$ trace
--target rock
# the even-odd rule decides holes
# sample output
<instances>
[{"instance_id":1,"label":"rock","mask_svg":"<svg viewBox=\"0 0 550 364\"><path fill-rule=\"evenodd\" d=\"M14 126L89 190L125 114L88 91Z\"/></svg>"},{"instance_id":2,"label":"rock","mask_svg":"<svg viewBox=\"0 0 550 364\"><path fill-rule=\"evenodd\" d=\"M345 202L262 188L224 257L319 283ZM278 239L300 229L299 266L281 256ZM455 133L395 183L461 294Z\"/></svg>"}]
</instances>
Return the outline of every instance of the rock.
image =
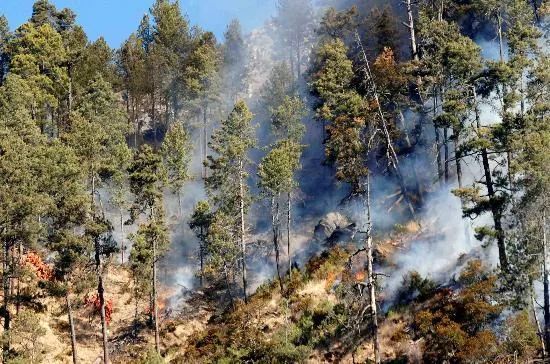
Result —
<instances>
[{"instance_id":1,"label":"rock","mask_svg":"<svg viewBox=\"0 0 550 364\"><path fill-rule=\"evenodd\" d=\"M337 212L331 212L319 221L314 230L314 236L316 240L329 246L333 246L342 242L348 242L353 239L356 232L356 225L343 215Z\"/></svg>"}]
</instances>

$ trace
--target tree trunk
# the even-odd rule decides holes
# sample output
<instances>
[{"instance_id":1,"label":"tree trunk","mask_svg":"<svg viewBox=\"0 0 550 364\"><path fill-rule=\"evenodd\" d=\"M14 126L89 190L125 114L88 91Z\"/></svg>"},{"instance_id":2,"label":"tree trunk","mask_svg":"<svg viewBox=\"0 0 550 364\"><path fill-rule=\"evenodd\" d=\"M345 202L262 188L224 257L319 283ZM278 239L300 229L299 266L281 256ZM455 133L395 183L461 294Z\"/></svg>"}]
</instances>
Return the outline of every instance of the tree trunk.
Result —
<instances>
[{"instance_id":1,"label":"tree trunk","mask_svg":"<svg viewBox=\"0 0 550 364\"><path fill-rule=\"evenodd\" d=\"M272 227L274 248L276 261L276 269L280 287L282 293L284 289L283 287L283 283L280 271L280 250L279 246L280 226L279 205L279 201L278 196L273 196L271 201L272 209Z\"/></svg>"},{"instance_id":2,"label":"tree trunk","mask_svg":"<svg viewBox=\"0 0 550 364\"><path fill-rule=\"evenodd\" d=\"M181 191L179 190L177 191L178 203L178 212L180 219L183 215L183 211L181 195Z\"/></svg>"},{"instance_id":3,"label":"tree trunk","mask_svg":"<svg viewBox=\"0 0 550 364\"><path fill-rule=\"evenodd\" d=\"M443 167L441 155L441 150L440 135L439 130L436 125L434 125L435 139L436 154L437 166L437 170L438 182L441 184L443 173ZM437 115L438 109L437 91L434 88L433 97L433 119L435 119Z\"/></svg>"},{"instance_id":4,"label":"tree trunk","mask_svg":"<svg viewBox=\"0 0 550 364\"><path fill-rule=\"evenodd\" d=\"M105 315L104 283L103 282L103 268L101 258L101 248L99 238L95 236L94 242L96 273L98 277L98 285L97 290L100 303L100 312L102 331L103 355L104 363L109 364L108 340L107 325ZM95 169L92 164L91 173L91 198L92 218L95 219Z\"/></svg>"},{"instance_id":5,"label":"tree trunk","mask_svg":"<svg viewBox=\"0 0 550 364\"><path fill-rule=\"evenodd\" d=\"M302 63L301 56L301 47L299 43L298 43L296 47L297 53L297 76L299 81L301 78L301 61Z\"/></svg>"},{"instance_id":6,"label":"tree trunk","mask_svg":"<svg viewBox=\"0 0 550 364\"><path fill-rule=\"evenodd\" d=\"M156 113L156 107L155 88L155 84L153 80L151 95L151 100L152 104L151 109L151 118L154 136L154 145L156 149L157 143L157 134Z\"/></svg>"},{"instance_id":7,"label":"tree trunk","mask_svg":"<svg viewBox=\"0 0 550 364\"><path fill-rule=\"evenodd\" d=\"M202 144L203 152L202 150L203 170L203 178L206 179L207 177L208 172L206 164L208 151L207 138L208 140L207 133L207 106L203 107L203 129Z\"/></svg>"},{"instance_id":8,"label":"tree trunk","mask_svg":"<svg viewBox=\"0 0 550 364\"><path fill-rule=\"evenodd\" d=\"M444 178L446 186L449 182L449 174L450 176L449 169L449 155L448 134L448 129L447 127L443 128L444 148Z\"/></svg>"},{"instance_id":9,"label":"tree trunk","mask_svg":"<svg viewBox=\"0 0 550 364\"><path fill-rule=\"evenodd\" d=\"M497 30L499 42L499 53L500 61L504 63L504 45L503 41L502 22L502 16L500 12L499 10L496 16L497 20Z\"/></svg>"},{"instance_id":10,"label":"tree trunk","mask_svg":"<svg viewBox=\"0 0 550 364\"><path fill-rule=\"evenodd\" d=\"M241 159L239 167L239 183L240 187L239 192L239 199L240 221L240 233L241 255L242 276L243 286L243 290L245 303L249 302L248 301L247 288L247 279L246 256L245 231L245 221L244 190L244 163Z\"/></svg>"},{"instance_id":11,"label":"tree trunk","mask_svg":"<svg viewBox=\"0 0 550 364\"><path fill-rule=\"evenodd\" d=\"M423 202L423 196L417 171L416 164L417 162L416 153L412 154L413 165L412 172L415 183L415 188L418 200L421 205ZM407 147L413 153L413 146L409 136L405 119L403 113L396 103L400 122L401 129L405 135L405 139Z\"/></svg>"},{"instance_id":12,"label":"tree trunk","mask_svg":"<svg viewBox=\"0 0 550 364\"><path fill-rule=\"evenodd\" d=\"M287 246L288 262L289 276L291 279L292 275L292 264L291 243L291 239L290 235L291 229L291 205L292 193L288 191L287 198Z\"/></svg>"},{"instance_id":13,"label":"tree trunk","mask_svg":"<svg viewBox=\"0 0 550 364\"><path fill-rule=\"evenodd\" d=\"M104 290L102 273L99 273L98 282L98 295L100 303L100 313L101 319L102 333L103 355L104 363L108 364L110 363L109 358L108 345L108 341L107 326L105 314L105 307Z\"/></svg>"},{"instance_id":14,"label":"tree trunk","mask_svg":"<svg viewBox=\"0 0 550 364\"><path fill-rule=\"evenodd\" d=\"M406 4L408 19L408 24L406 24L406 25L409 30L411 45L411 51L412 59L416 61L420 60L419 59L417 48L414 21L414 15L412 9L411 0L406 0Z\"/></svg>"},{"instance_id":15,"label":"tree trunk","mask_svg":"<svg viewBox=\"0 0 550 364\"><path fill-rule=\"evenodd\" d=\"M544 298L544 333L545 347L550 349L550 299L548 269L547 258L548 260L548 248L547 244L546 223L546 215L544 210L543 212L543 222L542 226L543 232L543 276Z\"/></svg>"},{"instance_id":16,"label":"tree trunk","mask_svg":"<svg viewBox=\"0 0 550 364\"><path fill-rule=\"evenodd\" d=\"M200 283L201 289L204 285L204 256L206 247L205 244L206 244L205 240L206 240L205 236L205 232L203 227L200 227L200 237L201 235L200 242L199 250L200 262Z\"/></svg>"},{"instance_id":17,"label":"tree trunk","mask_svg":"<svg viewBox=\"0 0 550 364\"><path fill-rule=\"evenodd\" d=\"M68 320L70 328L71 340L71 344L72 356L73 364L77 364L78 360L77 359L77 346L75 328L73 317L73 313L70 298L70 294L68 290L65 296L67 312L68 314Z\"/></svg>"},{"instance_id":18,"label":"tree trunk","mask_svg":"<svg viewBox=\"0 0 550 364\"><path fill-rule=\"evenodd\" d=\"M531 0L531 2L533 9L536 25L540 23L539 8L538 0Z\"/></svg>"},{"instance_id":19,"label":"tree trunk","mask_svg":"<svg viewBox=\"0 0 550 364\"><path fill-rule=\"evenodd\" d=\"M9 263L10 259L9 255L10 251L9 242L4 242L3 276L3 306L2 308L4 320L4 333L8 332L10 328L11 319L11 315L9 309L10 289L10 277L9 279L10 271L10 265ZM8 336L3 342L3 363L7 363L9 353L10 349L10 341Z\"/></svg>"},{"instance_id":20,"label":"tree trunk","mask_svg":"<svg viewBox=\"0 0 550 364\"><path fill-rule=\"evenodd\" d=\"M119 208L120 219L121 239L121 264L124 265L124 253L125 249L124 240L124 228L123 213L122 208Z\"/></svg>"},{"instance_id":21,"label":"tree trunk","mask_svg":"<svg viewBox=\"0 0 550 364\"><path fill-rule=\"evenodd\" d=\"M483 147L481 150L482 162L489 201L495 229L497 237L497 243L501 268L504 272L508 272L508 261L507 257L504 233L501 220L502 218L500 208L497 204L497 200L491 173L487 149ZM477 96L474 88L475 115L477 128L481 130L481 125L479 111L477 105Z\"/></svg>"},{"instance_id":22,"label":"tree trunk","mask_svg":"<svg viewBox=\"0 0 550 364\"><path fill-rule=\"evenodd\" d=\"M533 315L534 320L536 325L537 333L538 338L539 336L543 359L547 357L546 347L545 342L545 336L543 332L542 331L538 316L536 310L536 304L534 291L532 281L531 283L531 307Z\"/></svg>"},{"instance_id":23,"label":"tree trunk","mask_svg":"<svg viewBox=\"0 0 550 364\"><path fill-rule=\"evenodd\" d=\"M367 174L366 192L367 216L366 246L367 258L366 264L370 303L372 318L373 347L375 359L375 364L380 364L380 350L378 332L378 326L376 294L376 279L374 269L373 247L372 232L372 223L370 199L370 174Z\"/></svg>"},{"instance_id":24,"label":"tree trunk","mask_svg":"<svg viewBox=\"0 0 550 364\"><path fill-rule=\"evenodd\" d=\"M355 32L355 37L357 44L360 48L362 60L364 63L365 80L367 85L370 86L372 95L376 104L378 114L384 135L387 149L386 152L389 164L392 168L397 176L404 200L407 204L413 219L416 219L416 215L414 207L411 201L403 175L399 165L399 160L394 148L390 133L389 132L386 120L379 98L376 84L372 75L369 62L358 32Z\"/></svg>"},{"instance_id":25,"label":"tree trunk","mask_svg":"<svg viewBox=\"0 0 550 364\"><path fill-rule=\"evenodd\" d=\"M21 304L21 293L20 289L21 284L20 283L21 277L22 271L21 273L23 263L22 259L23 253L23 246L22 241L18 242L17 262L18 272L16 282L16 316L19 315Z\"/></svg>"},{"instance_id":26,"label":"tree trunk","mask_svg":"<svg viewBox=\"0 0 550 364\"><path fill-rule=\"evenodd\" d=\"M160 355L160 349L159 326L158 312L157 299L157 245L156 237L154 237L152 243L152 307L154 322L155 344L155 348L156 352ZM154 224L155 220L154 213L154 209L155 208L151 207L151 218Z\"/></svg>"},{"instance_id":27,"label":"tree trunk","mask_svg":"<svg viewBox=\"0 0 550 364\"><path fill-rule=\"evenodd\" d=\"M289 55L290 67L293 81L295 78L294 59L292 46L290 46L289 49Z\"/></svg>"},{"instance_id":28,"label":"tree trunk","mask_svg":"<svg viewBox=\"0 0 550 364\"><path fill-rule=\"evenodd\" d=\"M227 292L229 296L231 304L232 307L234 304L233 296L231 291L231 287L228 270L227 264L224 261L223 267L225 282L226 282Z\"/></svg>"}]
</instances>

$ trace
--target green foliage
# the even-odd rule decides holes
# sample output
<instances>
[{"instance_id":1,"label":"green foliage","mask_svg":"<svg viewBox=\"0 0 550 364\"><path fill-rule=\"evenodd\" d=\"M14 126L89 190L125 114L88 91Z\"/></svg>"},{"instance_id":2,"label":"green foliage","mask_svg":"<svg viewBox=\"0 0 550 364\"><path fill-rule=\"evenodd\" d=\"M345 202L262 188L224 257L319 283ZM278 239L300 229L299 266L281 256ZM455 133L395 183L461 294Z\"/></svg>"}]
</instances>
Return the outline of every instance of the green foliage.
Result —
<instances>
[{"instance_id":1,"label":"green foliage","mask_svg":"<svg viewBox=\"0 0 550 364\"><path fill-rule=\"evenodd\" d=\"M294 175L299 167L300 163L301 146L289 140L284 140L277 143L269 153L263 158L258 167L258 174L260 178L259 186L268 196L275 196L292 191L296 184L294 179Z\"/></svg>"},{"instance_id":2,"label":"green foliage","mask_svg":"<svg viewBox=\"0 0 550 364\"><path fill-rule=\"evenodd\" d=\"M41 363L43 356L43 350L47 348L38 340L46 334L46 330L41 325L40 320L40 316L30 311L25 310L18 315L9 332L4 334L3 340L10 340L10 343L16 348L17 352L13 357L8 359L8 363Z\"/></svg>"},{"instance_id":3,"label":"green foliage","mask_svg":"<svg viewBox=\"0 0 550 364\"><path fill-rule=\"evenodd\" d=\"M140 364L161 364L165 363L165 362L161 355L157 353L155 349L153 348L149 348L151 349L148 349L146 354L140 362Z\"/></svg>"},{"instance_id":4,"label":"green foliage","mask_svg":"<svg viewBox=\"0 0 550 364\"><path fill-rule=\"evenodd\" d=\"M183 125L178 123L179 124L174 124L169 128L162 145L162 153L168 176L168 185L172 188L175 193L179 193L185 182L189 179L188 172L188 168L191 156L191 147L188 134Z\"/></svg>"},{"instance_id":5,"label":"green foliage","mask_svg":"<svg viewBox=\"0 0 550 364\"><path fill-rule=\"evenodd\" d=\"M398 293L398 298L399 302L406 303L410 300L415 299L421 301L432 297L435 292L437 286L434 282L427 278L423 278L417 271L413 271L408 273L403 278L403 283Z\"/></svg>"},{"instance_id":6,"label":"green foliage","mask_svg":"<svg viewBox=\"0 0 550 364\"><path fill-rule=\"evenodd\" d=\"M253 115L244 101L238 101L229 115L221 124L220 128L213 133L210 146L216 155L208 157L207 164L211 171L211 175L206 180L206 188L209 195L217 206L230 215L237 216L239 209L239 199L241 195L241 184L243 184L245 204L248 203L248 194L245 180L247 176L248 153L256 144L254 129L251 123Z\"/></svg>"},{"instance_id":7,"label":"green foliage","mask_svg":"<svg viewBox=\"0 0 550 364\"><path fill-rule=\"evenodd\" d=\"M272 114L276 109L282 105L286 97L295 93L296 87L291 71L287 63L283 62L274 65L269 76L260 93L263 106Z\"/></svg>"}]
</instances>

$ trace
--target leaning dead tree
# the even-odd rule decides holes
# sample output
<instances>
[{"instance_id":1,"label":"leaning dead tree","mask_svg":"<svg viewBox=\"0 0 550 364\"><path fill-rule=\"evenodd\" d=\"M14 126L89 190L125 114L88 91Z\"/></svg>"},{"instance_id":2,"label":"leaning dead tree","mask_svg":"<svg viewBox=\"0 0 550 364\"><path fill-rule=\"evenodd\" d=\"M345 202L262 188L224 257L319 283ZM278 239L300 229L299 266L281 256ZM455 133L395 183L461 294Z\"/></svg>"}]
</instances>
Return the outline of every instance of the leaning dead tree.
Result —
<instances>
[{"instance_id":1,"label":"leaning dead tree","mask_svg":"<svg viewBox=\"0 0 550 364\"><path fill-rule=\"evenodd\" d=\"M414 220L416 217L415 209L410 198L409 192L405 183L402 171L400 167L398 157L393 145L393 141L390 134L388 124L382 108L376 84L374 80L366 53L359 35L358 31L355 31L355 38L359 52L362 64L360 71L363 73L363 80L369 96L375 102L376 112L380 127L386 147L386 156L389 167L395 174L398 180L403 198Z\"/></svg>"}]
</instances>

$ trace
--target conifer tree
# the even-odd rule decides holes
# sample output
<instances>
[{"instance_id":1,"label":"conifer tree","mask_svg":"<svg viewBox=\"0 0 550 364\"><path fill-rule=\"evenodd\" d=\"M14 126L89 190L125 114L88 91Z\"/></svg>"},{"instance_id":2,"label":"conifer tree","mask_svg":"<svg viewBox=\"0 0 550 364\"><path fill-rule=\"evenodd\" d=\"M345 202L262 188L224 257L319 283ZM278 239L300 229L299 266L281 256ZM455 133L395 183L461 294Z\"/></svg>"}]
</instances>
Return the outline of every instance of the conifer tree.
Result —
<instances>
[{"instance_id":1,"label":"conifer tree","mask_svg":"<svg viewBox=\"0 0 550 364\"><path fill-rule=\"evenodd\" d=\"M236 233L233 237L239 241L233 241L240 249L240 262L245 302L248 300L247 284L246 251L246 216L249 204L250 198L246 181L248 174L247 170L250 163L247 156L249 152L256 144L254 130L251 124L253 116L244 101L238 101L226 120L222 121L221 126L213 135L210 147L215 152L215 156L209 156L207 164L211 171L211 175L206 180L206 188L215 206L229 217L235 218L232 225Z\"/></svg>"},{"instance_id":2,"label":"conifer tree","mask_svg":"<svg viewBox=\"0 0 550 364\"><path fill-rule=\"evenodd\" d=\"M294 174L299 167L301 151L301 146L291 139L285 139L275 144L268 154L263 158L258 168L258 174L260 178L259 186L262 191L270 201L271 208L272 222L273 240L276 262L277 273L281 290L283 292L283 284L280 266L280 249L282 233L281 230L281 194L288 194L288 204L290 205L290 195L296 185ZM291 267L290 236L287 241L288 245L289 275L291 272ZM290 208L288 213L290 217Z\"/></svg>"},{"instance_id":3,"label":"conifer tree","mask_svg":"<svg viewBox=\"0 0 550 364\"><path fill-rule=\"evenodd\" d=\"M205 262L209 249L208 244L208 233L213 216L208 201L199 201L195 207L189 223L190 228L194 231L199 241L200 278L200 286L204 287L205 271Z\"/></svg>"},{"instance_id":4,"label":"conifer tree","mask_svg":"<svg viewBox=\"0 0 550 364\"><path fill-rule=\"evenodd\" d=\"M190 160L191 146L187 132L182 124L178 123L173 125L169 128L162 145L162 151L161 151L167 171L167 184L178 197L178 201L179 215L182 216L181 190L185 182L189 179L188 172L188 167Z\"/></svg>"},{"instance_id":5,"label":"conifer tree","mask_svg":"<svg viewBox=\"0 0 550 364\"><path fill-rule=\"evenodd\" d=\"M0 90L0 115L1 135L0 149L2 157L0 163L1 175L0 202L0 230L2 245L3 265L2 274L3 300L1 310L4 332L9 333L13 316L12 308L13 296L10 283L18 271L18 259L14 259L14 250L17 246L20 253L21 248L35 246L43 231L39 218L47 213L51 200L40 183L43 178L41 173L43 166L48 163L44 156L46 141L31 116L30 106L33 101L32 85L15 74L9 74ZM2 344L3 361L7 361L10 353L10 342L9 337Z\"/></svg>"},{"instance_id":6,"label":"conifer tree","mask_svg":"<svg viewBox=\"0 0 550 364\"><path fill-rule=\"evenodd\" d=\"M145 252L138 253L138 255L145 255L150 266L151 276L151 310L155 335L155 350L160 354L159 322L157 296L158 292L157 285L157 262L167 250L169 242L165 225L162 190L166 178L161 156L148 145L143 145L135 155L129 171L130 190L136 196L131 211L131 218L133 222L143 213L147 218L147 222L139 226L138 232L134 238L137 243L136 249L147 249L149 253Z\"/></svg>"},{"instance_id":7,"label":"conifer tree","mask_svg":"<svg viewBox=\"0 0 550 364\"><path fill-rule=\"evenodd\" d=\"M288 49L291 72L294 79L300 79L302 74L305 46L311 36L312 31L313 11L313 7L310 0L278 0L277 7L278 13L275 21L282 35L282 43Z\"/></svg>"},{"instance_id":8,"label":"conifer tree","mask_svg":"<svg viewBox=\"0 0 550 364\"><path fill-rule=\"evenodd\" d=\"M236 19L233 19L228 26L226 32L224 33L223 56L223 71L225 76L224 89L229 90L229 99L232 104L236 102L246 88L246 71L247 73L246 49L244 41L240 22Z\"/></svg>"},{"instance_id":9,"label":"conifer tree","mask_svg":"<svg viewBox=\"0 0 550 364\"><path fill-rule=\"evenodd\" d=\"M118 105L116 97L109 84L99 78L88 86L86 94L82 96L79 104L71 117L71 125L65 136L66 143L74 150L85 173L90 199L89 221L85 230L94 243L94 250L96 271L98 282L98 296L101 306L101 317L103 332L104 361L108 363L108 344L106 322L105 318L104 277L107 267L105 259L115 251L115 243L112 238L112 224L106 220L99 188L113 176L113 170L121 165L121 161L114 158L128 156L128 153L120 153L120 149L126 148L126 118L124 113Z\"/></svg>"},{"instance_id":10,"label":"conifer tree","mask_svg":"<svg viewBox=\"0 0 550 364\"><path fill-rule=\"evenodd\" d=\"M51 209L47 212L50 219L47 248L56 253L54 264L54 282L50 283L53 294L64 298L68 318L71 341L73 364L77 364L77 340L72 299L92 287L93 277L93 272L88 268L92 262L93 242L86 236L77 232L81 227L86 225L89 203L89 199L85 189L83 172L73 151L66 146L57 141L47 149L46 155L48 163L45 167L43 185L48 188L48 195L52 197Z\"/></svg>"},{"instance_id":11,"label":"conifer tree","mask_svg":"<svg viewBox=\"0 0 550 364\"><path fill-rule=\"evenodd\" d=\"M272 114L283 102L286 97L294 94L296 90L291 71L287 63L281 62L274 65L267 80L263 86L260 92L262 104Z\"/></svg>"}]
</instances>

